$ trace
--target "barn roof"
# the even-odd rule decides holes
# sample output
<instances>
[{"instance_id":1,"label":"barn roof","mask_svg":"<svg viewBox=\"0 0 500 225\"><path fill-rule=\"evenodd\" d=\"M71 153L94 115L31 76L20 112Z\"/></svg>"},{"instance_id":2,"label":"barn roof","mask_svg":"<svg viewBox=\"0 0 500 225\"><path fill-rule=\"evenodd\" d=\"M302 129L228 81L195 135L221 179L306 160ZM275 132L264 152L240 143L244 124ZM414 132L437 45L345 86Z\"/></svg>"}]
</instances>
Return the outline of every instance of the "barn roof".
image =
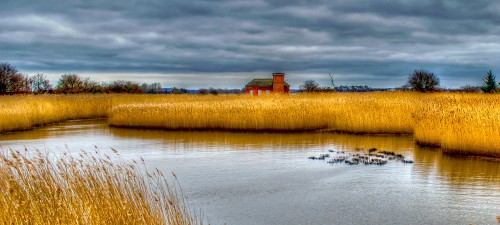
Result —
<instances>
[{"instance_id":1,"label":"barn roof","mask_svg":"<svg viewBox=\"0 0 500 225\"><path fill-rule=\"evenodd\" d=\"M273 85L273 79L253 79L253 80L249 82L246 86L247 87L272 87ZM284 86L290 86L289 84L285 82Z\"/></svg>"}]
</instances>

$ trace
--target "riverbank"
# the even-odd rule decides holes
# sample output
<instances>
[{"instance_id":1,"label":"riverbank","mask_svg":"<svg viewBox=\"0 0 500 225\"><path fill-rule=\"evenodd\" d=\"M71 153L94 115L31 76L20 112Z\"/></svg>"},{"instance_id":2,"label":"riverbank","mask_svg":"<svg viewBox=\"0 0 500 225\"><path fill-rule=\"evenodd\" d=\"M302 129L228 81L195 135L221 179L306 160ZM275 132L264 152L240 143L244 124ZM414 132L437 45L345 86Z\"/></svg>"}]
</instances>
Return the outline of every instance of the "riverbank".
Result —
<instances>
[{"instance_id":1,"label":"riverbank","mask_svg":"<svg viewBox=\"0 0 500 225\"><path fill-rule=\"evenodd\" d=\"M256 97L245 95L110 95L24 96L2 96L0 115L0 131L24 130L34 126L71 119L106 117L110 126L142 128L151 128L175 130L218 130L241 131L278 131L282 132L326 130L353 133L382 134L413 134L416 142L422 145L436 146L451 154L488 156L500 158L500 143L494 139L500 136L500 95L439 93L425 94L402 92L384 92L382 93L353 93L274 95Z\"/></svg>"}]
</instances>

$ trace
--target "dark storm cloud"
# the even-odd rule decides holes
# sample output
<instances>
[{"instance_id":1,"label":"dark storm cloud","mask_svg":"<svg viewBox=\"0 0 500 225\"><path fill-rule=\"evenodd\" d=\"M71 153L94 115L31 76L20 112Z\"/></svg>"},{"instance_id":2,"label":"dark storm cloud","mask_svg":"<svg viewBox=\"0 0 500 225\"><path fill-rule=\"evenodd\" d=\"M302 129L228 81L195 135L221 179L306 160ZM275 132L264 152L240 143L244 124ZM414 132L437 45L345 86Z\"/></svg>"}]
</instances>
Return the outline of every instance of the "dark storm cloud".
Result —
<instances>
[{"instance_id":1,"label":"dark storm cloud","mask_svg":"<svg viewBox=\"0 0 500 225\"><path fill-rule=\"evenodd\" d=\"M305 79L312 78L327 86L328 80L327 72L335 72L339 84L366 84L376 86L400 86L413 69L424 68L440 74L445 86L458 86L468 83L477 84L487 69L497 70L500 53L500 2L485 0L467 1L449 0L445 1L429 0L412 1L408 0L351 1L249 0L221 0L217 1L161 0L137 1L130 0L46 1L6 0L0 5L0 61L7 61L26 71L50 71L54 73L80 72L102 76L119 73L128 74L139 74L136 79L157 78L163 73L166 77L180 82L183 75L188 80L203 80L210 86L222 85L232 87L240 87L242 81L256 75L267 77L271 71L287 71L291 83L296 87ZM214 82L216 74L225 74L229 79L226 84ZM239 74L240 80L230 74Z\"/></svg>"}]
</instances>

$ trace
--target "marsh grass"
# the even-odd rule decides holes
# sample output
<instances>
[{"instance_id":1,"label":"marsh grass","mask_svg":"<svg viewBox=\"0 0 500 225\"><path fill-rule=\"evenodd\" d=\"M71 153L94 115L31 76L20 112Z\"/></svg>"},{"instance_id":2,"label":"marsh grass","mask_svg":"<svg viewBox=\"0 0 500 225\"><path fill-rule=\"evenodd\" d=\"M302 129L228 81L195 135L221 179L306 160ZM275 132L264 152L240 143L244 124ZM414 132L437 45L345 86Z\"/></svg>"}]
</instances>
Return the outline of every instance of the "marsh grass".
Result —
<instances>
[{"instance_id":1,"label":"marsh grass","mask_svg":"<svg viewBox=\"0 0 500 225\"><path fill-rule=\"evenodd\" d=\"M412 133L411 118L410 102L390 101L380 102L379 96L364 94L338 95L317 94L288 96L284 95L274 95L255 97L246 95L232 96L190 96L174 98L152 99L148 101L131 101L113 106L109 116L109 124L116 126L174 129L199 130L209 129L222 130L261 131L302 131L326 129L358 133ZM387 95L386 100L392 97Z\"/></svg>"},{"instance_id":2,"label":"marsh grass","mask_svg":"<svg viewBox=\"0 0 500 225\"><path fill-rule=\"evenodd\" d=\"M148 99L132 99L113 106L109 115L109 124L114 126L131 127L191 130L271 131L309 131L313 130L334 131L353 133L386 134L413 134L416 141L421 144L441 147L447 152L457 154L470 154L500 157L500 99L500 95L442 93L424 94L405 92L384 92L382 93L346 93L254 96L245 95L233 96L180 96Z\"/></svg>"},{"instance_id":3,"label":"marsh grass","mask_svg":"<svg viewBox=\"0 0 500 225\"><path fill-rule=\"evenodd\" d=\"M82 152L77 156L72 155L67 152L56 157L50 157L50 154L37 151L16 151L10 150L0 153L0 221L6 224L173 224L202 224L201 220L188 207L183 194L178 185L171 185L159 169L152 173L144 169L143 162L129 162L99 154L98 150L94 153Z\"/></svg>"},{"instance_id":4,"label":"marsh grass","mask_svg":"<svg viewBox=\"0 0 500 225\"><path fill-rule=\"evenodd\" d=\"M107 95L15 95L13 96L0 96L0 133L5 132L25 130L30 129L33 127L72 119L106 118L111 107L111 96Z\"/></svg>"},{"instance_id":5,"label":"marsh grass","mask_svg":"<svg viewBox=\"0 0 500 225\"><path fill-rule=\"evenodd\" d=\"M415 141L420 144L440 147L448 153L462 155L480 155L500 157L500 95L477 95L452 95L445 98L433 98L430 105L422 105L417 111L413 112L414 134Z\"/></svg>"},{"instance_id":6,"label":"marsh grass","mask_svg":"<svg viewBox=\"0 0 500 225\"><path fill-rule=\"evenodd\" d=\"M312 94L252 96L246 95L99 95L37 96L0 96L0 132L28 129L34 126L69 119L107 117L110 125L122 127L152 128L178 130L219 130L242 131L336 131L352 133L387 134L413 134L417 143L441 147L449 153L482 155L500 157L500 95L449 93L424 94L409 92L382 92L380 93L322 93Z\"/></svg>"}]
</instances>

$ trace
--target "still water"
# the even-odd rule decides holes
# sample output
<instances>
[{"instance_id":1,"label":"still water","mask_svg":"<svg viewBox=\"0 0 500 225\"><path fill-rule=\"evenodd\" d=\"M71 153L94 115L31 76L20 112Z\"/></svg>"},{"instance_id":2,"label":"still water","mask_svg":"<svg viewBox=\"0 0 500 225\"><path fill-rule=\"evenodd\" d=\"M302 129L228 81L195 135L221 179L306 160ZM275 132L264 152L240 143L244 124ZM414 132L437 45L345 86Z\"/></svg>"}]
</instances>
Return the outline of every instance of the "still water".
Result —
<instances>
[{"instance_id":1,"label":"still water","mask_svg":"<svg viewBox=\"0 0 500 225\"><path fill-rule=\"evenodd\" d=\"M137 159L142 156L149 167L156 167L165 172L175 172L193 207L203 209L204 215L211 224L234 224L238 225L275 224L497 224L495 216L500 215L500 162L443 155L440 150L417 147L410 136L375 136L320 133L243 133L221 132L182 132L113 128L108 127L105 121L88 120L84 121L72 121L39 128L30 131L0 135L0 145L2 149L37 148L53 152L89 150L96 146L103 151L107 151L112 147L118 150L124 159ZM369 149L373 147L402 154L415 161L414 165L391 162L383 166L366 165L350 166L343 164L329 164L324 161L307 159L308 156L328 153L328 149L352 152L356 147Z\"/></svg>"}]
</instances>

